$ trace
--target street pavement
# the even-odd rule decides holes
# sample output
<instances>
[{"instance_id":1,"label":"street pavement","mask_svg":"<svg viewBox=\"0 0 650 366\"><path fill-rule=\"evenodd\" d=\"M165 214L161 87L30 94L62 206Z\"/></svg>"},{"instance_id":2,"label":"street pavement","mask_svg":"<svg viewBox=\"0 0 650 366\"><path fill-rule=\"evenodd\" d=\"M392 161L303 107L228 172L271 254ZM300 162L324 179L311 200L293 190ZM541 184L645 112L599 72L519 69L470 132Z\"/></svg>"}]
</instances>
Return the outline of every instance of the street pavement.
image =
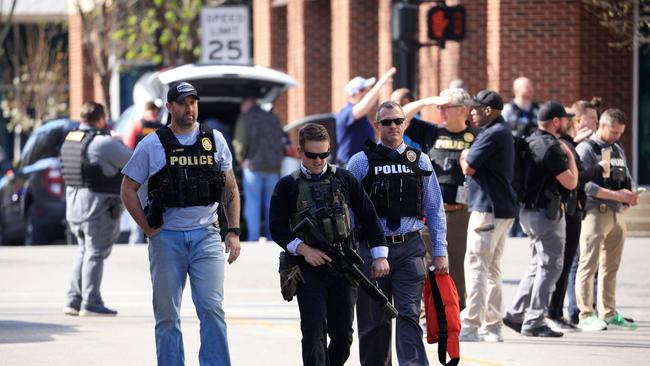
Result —
<instances>
[{"instance_id":1,"label":"street pavement","mask_svg":"<svg viewBox=\"0 0 650 366\"><path fill-rule=\"evenodd\" d=\"M120 310L116 318L85 318L66 316L61 313L68 284L71 262L77 248L72 246L0 247L0 366L65 365L155 365L154 324L151 306L151 290L146 245L117 245L106 263L102 291L107 306ZM632 238L627 241L618 278L618 309L625 316L633 317L640 326L636 331L611 330L600 332L570 333L559 339L544 339L523 337L506 328L504 332L505 343L461 343L462 365L589 365L647 365L650 354L650 296L649 275L650 239ZM301 365L299 316L296 301L288 303L281 299L277 269L278 246L272 243L244 243L240 259L226 268L225 303L232 365ZM503 262L504 302L507 306L512 299L518 282L525 270L529 259L528 242L524 239L508 239ZM187 365L198 365L199 327L188 286L183 301L182 324ZM359 365L356 335L348 365ZM427 345L431 365L437 365L436 345Z\"/></svg>"}]
</instances>

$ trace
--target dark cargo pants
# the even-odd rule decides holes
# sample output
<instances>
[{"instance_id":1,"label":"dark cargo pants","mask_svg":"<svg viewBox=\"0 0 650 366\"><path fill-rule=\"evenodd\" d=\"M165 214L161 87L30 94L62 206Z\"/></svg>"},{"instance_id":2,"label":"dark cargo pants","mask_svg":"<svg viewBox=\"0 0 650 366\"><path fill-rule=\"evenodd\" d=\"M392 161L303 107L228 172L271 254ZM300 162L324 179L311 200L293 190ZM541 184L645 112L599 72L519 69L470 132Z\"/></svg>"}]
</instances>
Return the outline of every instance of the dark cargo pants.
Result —
<instances>
[{"instance_id":1,"label":"dark cargo pants","mask_svg":"<svg viewBox=\"0 0 650 366\"><path fill-rule=\"evenodd\" d=\"M377 280L379 287L392 302L399 313L396 322L396 343L397 357L400 365L428 365L423 339L423 332L419 324L420 307L426 272L424 262L425 249L423 240L418 236L408 241L390 246L388 260L391 268L389 275ZM370 366L391 365L392 345L392 321L384 313L381 307L361 289L358 294L357 311L361 366ZM364 260L363 272L370 278L372 259L368 245L360 244L360 254Z\"/></svg>"}]
</instances>

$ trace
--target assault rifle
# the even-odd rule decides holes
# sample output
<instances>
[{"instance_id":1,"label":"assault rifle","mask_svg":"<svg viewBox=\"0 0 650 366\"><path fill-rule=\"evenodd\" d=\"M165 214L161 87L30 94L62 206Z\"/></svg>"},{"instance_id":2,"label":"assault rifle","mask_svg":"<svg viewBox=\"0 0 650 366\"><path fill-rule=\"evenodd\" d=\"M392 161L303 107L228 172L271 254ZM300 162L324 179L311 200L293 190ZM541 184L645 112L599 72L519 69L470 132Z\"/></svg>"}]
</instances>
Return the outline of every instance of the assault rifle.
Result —
<instances>
[{"instance_id":1,"label":"assault rifle","mask_svg":"<svg viewBox=\"0 0 650 366\"><path fill-rule=\"evenodd\" d=\"M397 318L398 312L381 290L376 287L360 270L359 266L363 264L362 258L353 250L346 245L338 243L330 243L309 218L303 218L293 229L293 233L307 244L323 251L326 255L332 259L331 264L335 270L344 275L349 282L357 285L382 306L385 314L391 318Z\"/></svg>"}]
</instances>

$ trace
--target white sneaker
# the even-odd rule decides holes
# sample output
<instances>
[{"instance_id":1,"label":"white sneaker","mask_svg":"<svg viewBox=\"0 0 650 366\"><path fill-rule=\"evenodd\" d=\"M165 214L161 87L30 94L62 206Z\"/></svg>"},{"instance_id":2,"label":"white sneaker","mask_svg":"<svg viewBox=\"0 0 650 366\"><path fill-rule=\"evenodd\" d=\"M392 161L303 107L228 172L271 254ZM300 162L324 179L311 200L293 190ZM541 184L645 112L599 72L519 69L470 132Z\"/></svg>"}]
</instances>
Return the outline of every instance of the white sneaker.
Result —
<instances>
[{"instance_id":1,"label":"white sneaker","mask_svg":"<svg viewBox=\"0 0 650 366\"><path fill-rule=\"evenodd\" d=\"M63 314L73 316L78 316L79 314L79 309L74 308L69 306L65 306L64 308L63 306Z\"/></svg>"},{"instance_id":2,"label":"white sneaker","mask_svg":"<svg viewBox=\"0 0 650 366\"><path fill-rule=\"evenodd\" d=\"M590 316L590 317L580 320L578 326L581 330L586 331L597 331L606 330L608 324L594 315Z\"/></svg>"},{"instance_id":3,"label":"white sneaker","mask_svg":"<svg viewBox=\"0 0 650 366\"><path fill-rule=\"evenodd\" d=\"M474 327L462 327L460 332L459 335L459 341L464 342L479 342L480 340L478 333L478 329Z\"/></svg>"},{"instance_id":4,"label":"white sneaker","mask_svg":"<svg viewBox=\"0 0 650 366\"><path fill-rule=\"evenodd\" d=\"M486 342L493 342L491 343L503 342L503 336L502 338L501 328L498 328L494 330L490 330L481 328L479 331L480 340Z\"/></svg>"}]
</instances>

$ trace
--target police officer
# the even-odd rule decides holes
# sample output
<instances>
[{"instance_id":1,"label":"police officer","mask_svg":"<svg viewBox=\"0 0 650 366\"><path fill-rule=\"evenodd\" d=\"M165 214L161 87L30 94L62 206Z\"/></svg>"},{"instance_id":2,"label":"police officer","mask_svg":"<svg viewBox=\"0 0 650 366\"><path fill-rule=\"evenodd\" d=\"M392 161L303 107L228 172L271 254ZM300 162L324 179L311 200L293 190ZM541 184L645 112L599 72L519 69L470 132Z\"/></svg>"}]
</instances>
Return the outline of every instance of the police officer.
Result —
<instances>
[{"instance_id":1,"label":"police officer","mask_svg":"<svg viewBox=\"0 0 650 366\"><path fill-rule=\"evenodd\" d=\"M319 124L308 124L299 131L299 151L302 161L300 169L280 180L274 190L270 205L271 234L274 241L296 257L305 281L298 286L297 296L301 319L303 365L309 366L332 365L343 365L349 357L352 335L353 310L356 299L356 290L343 275L333 270L328 264L331 260L325 253L296 237L290 229L305 217L316 220L317 226L330 241L351 245L355 245L349 209L353 211L364 236L371 247L365 250L371 253L372 276L376 278L384 276L389 272L387 257L388 251L380 224L372 204L359 182L347 170L325 163L330 151L330 140L327 130ZM331 339L328 347L327 334Z\"/></svg>"},{"instance_id":2,"label":"police officer","mask_svg":"<svg viewBox=\"0 0 650 366\"><path fill-rule=\"evenodd\" d=\"M439 96L427 98L409 104L403 108L407 118L427 106L435 105L440 114L442 124L438 125L418 119L411 120L404 136L409 136L419 144L428 155L434 168L440 187L445 209L447 224L447 235L449 262L449 271L458 289L459 304L461 310L465 308L465 287L464 264L469 216L467 208L467 190L463 173L460 164L460 155L462 150L470 148L478 133L478 128L472 126L467 120L471 106L471 96L464 90L459 88L443 90Z\"/></svg>"},{"instance_id":3,"label":"police officer","mask_svg":"<svg viewBox=\"0 0 650 366\"><path fill-rule=\"evenodd\" d=\"M428 365L423 342L423 333L419 323L420 302L426 273L424 260L425 246L420 234L425 216L432 237L433 249L433 264L438 272L444 273L448 272L446 233L446 225L440 189L429 158L418 150L408 147L403 141L405 116L400 105L389 100L378 107L375 124L381 134L379 144L369 143L365 150L354 155L348 163L348 168L362 183L374 204L381 221L389 248L388 260L391 265L391 274L379 280L379 287L394 304L399 313L396 325L397 357L400 364ZM385 365L391 363L391 319L382 314L382 309L366 295L361 292L357 304L357 312L360 342L360 357L362 365ZM360 244L360 254L365 260L371 253L367 246ZM367 264L364 271L369 272L370 268Z\"/></svg>"},{"instance_id":4,"label":"police officer","mask_svg":"<svg viewBox=\"0 0 650 366\"><path fill-rule=\"evenodd\" d=\"M541 106L538 115L538 130L526 139L529 147L529 157L522 160L522 172L525 176L520 216L522 229L529 236L532 255L529 269L520 282L513 303L507 310L503 320L506 325L526 336L559 337L564 334L553 330L546 324L545 317L551 293L563 267L565 238L566 238L564 212L562 202L569 190L576 189L578 182L578 172L574 156L569 147L559 137L566 133L572 116L567 113L562 105L556 101L549 101Z\"/></svg>"},{"instance_id":5,"label":"police officer","mask_svg":"<svg viewBox=\"0 0 650 366\"><path fill-rule=\"evenodd\" d=\"M236 182L231 167L232 158L222 134L215 130L199 126L197 120L199 95L192 84L182 81L170 84L166 106L171 116L171 124L146 136L138 145L131 159L123 169L124 176L121 195L127 210L149 238L149 256L152 281L157 357L159 365L184 365L184 355L180 321L180 305L186 278L189 273L193 301L201 324L201 346L198 359L201 365L230 365L224 312L222 307L225 255L218 228L214 224L218 222L217 211L219 203L224 204L229 226L225 241L225 253L229 252L228 263L234 262L240 254L239 229L240 202ZM148 211L146 216L137 195L137 189L148 180Z\"/></svg>"},{"instance_id":6,"label":"police officer","mask_svg":"<svg viewBox=\"0 0 650 366\"><path fill-rule=\"evenodd\" d=\"M626 119L624 113L617 109L607 109L600 117L598 131L588 139L580 143L576 149L583 163L585 170L595 166L602 160L611 162L603 170L603 174L585 184L587 199L580 237L580 256L576 279L576 296L580 314L579 327L583 330L590 331L614 328L636 329L636 325L623 317L617 312L615 295L616 285L616 276L620 263L626 235L625 221L622 214L627 207L637 205L639 201L639 193L631 191L631 179L623 149L617 142L625 130ZM597 301L598 316L595 315L593 304L593 283L596 270L599 275Z\"/></svg>"},{"instance_id":7,"label":"police officer","mask_svg":"<svg viewBox=\"0 0 650 366\"><path fill-rule=\"evenodd\" d=\"M79 129L68 132L62 147L61 157L62 163L62 175L66 185L66 220L79 245L79 252L73 264L71 285L68 294L68 301L63 311L68 315L95 316L115 316L117 311L105 307L100 291L105 259L110 255L112 247L119 235L120 216L123 210L119 197L120 184L122 177L119 170L125 165L133 152L120 141L112 137L108 131L105 110L101 104L90 102L84 104L81 109L81 123Z\"/></svg>"}]
</instances>

